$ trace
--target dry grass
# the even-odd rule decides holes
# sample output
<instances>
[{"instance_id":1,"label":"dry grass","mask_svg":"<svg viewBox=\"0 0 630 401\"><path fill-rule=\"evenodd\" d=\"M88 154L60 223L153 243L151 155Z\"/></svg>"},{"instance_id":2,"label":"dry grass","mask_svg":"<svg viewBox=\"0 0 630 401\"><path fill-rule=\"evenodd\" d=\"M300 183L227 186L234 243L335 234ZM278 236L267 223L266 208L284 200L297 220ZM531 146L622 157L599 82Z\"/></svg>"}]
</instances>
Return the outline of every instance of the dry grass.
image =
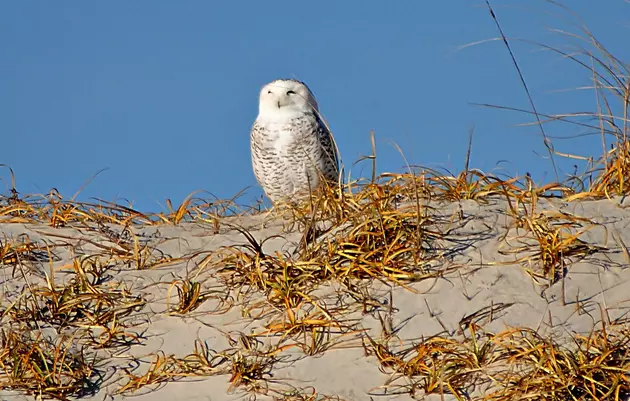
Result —
<instances>
[{"instance_id":1,"label":"dry grass","mask_svg":"<svg viewBox=\"0 0 630 401\"><path fill-rule=\"evenodd\" d=\"M580 238L583 234L597 226L594 222L587 218L574 215L567 212L551 210L537 210L538 204L538 196L532 192L526 201L523 197L516 197L514 201L508 200L508 214L513 220L513 227L517 234L508 238L509 230L502 239L509 248L505 250L500 250L500 254L516 254L516 262L523 264L528 274L538 283L549 287L565 277L570 264L597 252L603 252L608 249L598 245L590 244Z\"/></svg>"},{"instance_id":2,"label":"dry grass","mask_svg":"<svg viewBox=\"0 0 630 401\"><path fill-rule=\"evenodd\" d=\"M205 376L220 375L229 376L229 383L228 392L241 387L247 392L252 393L269 394L273 393L278 394L285 390L280 382L276 388L272 375L272 368L279 360L274 349L261 350L259 341L245 337L233 342L240 346L219 352L209 349L207 345L198 339L195 343L194 352L182 358L171 355L167 356L160 352L153 355L151 364L145 374L139 375L127 371L127 382L119 388L118 393L132 393L146 386L152 386L162 383L189 378L197 378Z\"/></svg>"},{"instance_id":3,"label":"dry grass","mask_svg":"<svg viewBox=\"0 0 630 401\"><path fill-rule=\"evenodd\" d=\"M627 378L630 364L629 340L627 326L623 326L593 332L588 337L576 336L574 347L561 346L549 338L544 338L531 329L513 329L494 336L493 342L502 356L509 364L509 369L499 368L491 376L500 384L500 388L486 395L485 399L494 400L536 399L541 400L619 400L626 399L630 394L630 383Z\"/></svg>"},{"instance_id":4,"label":"dry grass","mask_svg":"<svg viewBox=\"0 0 630 401\"><path fill-rule=\"evenodd\" d=\"M472 398L479 401L547 400L623 400L630 396L630 385L628 374L630 363L629 333L626 324L594 331L588 336L575 335L573 344L561 344L528 328L511 328L498 333L479 332L480 328L471 324L469 335L458 339L448 338L441 335L418 341L409 346L392 346L401 342L389 335L378 341L369 338L365 346L368 353L376 356L384 372L390 374L390 379L380 390L382 394L410 393L415 394L420 390L425 394L451 394L462 400L467 399L477 386L481 395ZM405 384L397 383L404 378Z\"/></svg>"},{"instance_id":5,"label":"dry grass","mask_svg":"<svg viewBox=\"0 0 630 401\"><path fill-rule=\"evenodd\" d=\"M17 332L10 329L3 330L0 334L0 388L20 391L28 394L61 400L66 400L71 396L81 396L94 393L98 382L98 375L95 356L84 350L78 348L73 338L62 336L53 340L40 335L22 331Z\"/></svg>"}]
</instances>

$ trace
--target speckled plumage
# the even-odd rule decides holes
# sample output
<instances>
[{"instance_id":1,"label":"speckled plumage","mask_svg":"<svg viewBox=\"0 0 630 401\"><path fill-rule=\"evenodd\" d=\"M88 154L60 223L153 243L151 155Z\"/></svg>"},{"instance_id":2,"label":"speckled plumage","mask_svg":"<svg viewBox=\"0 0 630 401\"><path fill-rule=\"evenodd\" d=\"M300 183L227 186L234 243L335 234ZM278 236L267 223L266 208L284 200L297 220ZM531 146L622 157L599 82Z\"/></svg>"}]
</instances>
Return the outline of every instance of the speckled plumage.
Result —
<instances>
[{"instance_id":1,"label":"speckled plumage","mask_svg":"<svg viewBox=\"0 0 630 401\"><path fill-rule=\"evenodd\" d=\"M251 131L251 149L253 169L257 180L266 194L273 202L294 200L309 193L309 189L314 190L321 184L320 177L335 182L339 176L338 157L331 133L319 117L318 105L310 90L304 83L293 80L276 80L264 86L260 92L259 113Z\"/></svg>"}]
</instances>

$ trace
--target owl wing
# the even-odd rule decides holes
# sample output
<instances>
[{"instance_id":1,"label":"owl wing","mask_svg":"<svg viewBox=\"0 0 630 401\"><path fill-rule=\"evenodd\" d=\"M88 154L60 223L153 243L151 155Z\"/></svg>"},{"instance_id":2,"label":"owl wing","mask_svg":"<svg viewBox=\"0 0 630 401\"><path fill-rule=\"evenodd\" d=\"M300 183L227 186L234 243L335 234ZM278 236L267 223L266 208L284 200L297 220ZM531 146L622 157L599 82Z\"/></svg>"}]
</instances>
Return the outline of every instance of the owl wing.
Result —
<instances>
[{"instance_id":1,"label":"owl wing","mask_svg":"<svg viewBox=\"0 0 630 401\"><path fill-rule=\"evenodd\" d=\"M324 152L326 158L324 163L327 167L323 173L329 180L337 181L339 177L339 156L335 142L331 132L321 118L316 115L317 133L319 138L319 142Z\"/></svg>"}]
</instances>

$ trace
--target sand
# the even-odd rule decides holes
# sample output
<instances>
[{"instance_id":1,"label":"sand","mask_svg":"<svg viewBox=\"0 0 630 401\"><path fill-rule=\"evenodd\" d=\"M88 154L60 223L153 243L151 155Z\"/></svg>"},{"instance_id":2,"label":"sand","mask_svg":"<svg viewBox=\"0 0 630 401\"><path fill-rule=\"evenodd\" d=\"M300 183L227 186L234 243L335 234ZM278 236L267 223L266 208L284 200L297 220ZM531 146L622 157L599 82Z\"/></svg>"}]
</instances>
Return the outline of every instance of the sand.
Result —
<instances>
[{"instance_id":1,"label":"sand","mask_svg":"<svg viewBox=\"0 0 630 401\"><path fill-rule=\"evenodd\" d=\"M589 256L567 259L568 272L565 278L550 286L536 285L526 270L529 262L517 261L533 251L507 252L522 246L513 238L524 230L515 230L506 200L496 198L485 202L468 201L431 204L447 223L457 217L458 221L443 249L450 250L431 269L444 271L440 277L409 284L405 288L374 281L366 289L380 306L371 311L355 304L343 315L353 330L338 338L340 345L311 356L295 347L280 351L270 372L271 386L288 392L290 388L315 389L317 394L348 400L406 400L422 398L422 390L412 394L393 394L396 384L405 385L406 380L381 367L375 355L368 355L362 344L368 335L376 340L383 334L379 316L389 315L401 343L416 341L438 334L460 339L467 318L485 308L493 308L492 316L475 320L487 330L497 332L515 326L532 328L542 334L569 341L577 333L587 334L594 328L624 317L630 307L628 253L623 244L630 244L630 212L620 199L567 202L557 199L540 199L537 210L560 211L590 218L597 225L579 236L594 250ZM239 335L260 332L278 315L268 308L262 317L247 316L247 307L265 298L261 292L239 297L237 288L230 293L232 305L222 304L219 298L226 290L211 263L200 269L199 265L212 259L215 251L248 243L246 237L233 227L237 225L247 228L258 242L270 238L263 246L265 253L272 256L276 250L291 256L302 236L297 227L287 230L281 218L271 216L263 229L262 215L225 219L218 227L210 222L188 222L177 225L139 226L130 228L145 247L147 263L170 259L169 263L139 269L137 263L115 265L107 273L111 288L125 288L129 296L139 296L147 302L124 318L133 332L143 334L138 344L96 351L102 358L100 369L103 379L94 392L83 396L84 400L177 400L220 401L246 398L251 395L244 386L230 388L231 372L187 378L144 387L132 393L116 394L127 381L124 368L138 376L146 371L156 351L182 358L193 352L196 339L205 342L209 348L219 351L243 346L229 341L238 341ZM45 286L47 276L58 285L65 284L74 276L73 261L98 252L104 261L117 251L133 254L133 241L123 235L124 227L113 225L98 227L93 225L53 228L46 224L3 222L0 226L2 243L27 238L38 244L65 244L51 249L54 257L51 262L45 254L40 261L23 261L21 269L1 264L1 307L4 312L26 286ZM168 314L169 308L179 300L172 283L194 277L211 296L195 310L182 315ZM341 284L331 282L322 284L313 294L324 303L344 293ZM0 393L0 399L17 401L37 399L17 391L5 390ZM277 337L260 336L261 348L281 340ZM262 391L255 398L263 400L279 397L278 393ZM45 331L53 336L77 329L70 327ZM9 328L9 317L4 315L2 327ZM318 241L335 241L334 233ZM132 251L123 251L124 246L131 246ZM425 399L441 399L439 394ZM455 399L451 394L442 399Z\"/></svg>"}]
</instances>

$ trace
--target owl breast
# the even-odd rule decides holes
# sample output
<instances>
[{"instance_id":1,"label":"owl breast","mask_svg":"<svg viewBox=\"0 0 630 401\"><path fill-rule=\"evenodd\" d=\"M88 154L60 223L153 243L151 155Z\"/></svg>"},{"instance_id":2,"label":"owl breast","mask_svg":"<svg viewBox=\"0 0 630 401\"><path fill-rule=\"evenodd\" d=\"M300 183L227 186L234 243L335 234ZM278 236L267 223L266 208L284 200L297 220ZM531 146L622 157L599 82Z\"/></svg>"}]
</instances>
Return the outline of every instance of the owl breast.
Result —
<instances>
[{"instance_id":1,"label":"owl breast","mask_svg":"<svg viewBox=\"0 0 630 401\"><path fill-rule=\"evenodd\" d=\"M316 189L320 184L320 176L332 180L336 180L338 173L337 159L336 154L330 133L317 117L306 115L284 123L254 123L251 134L251 145L253 169L257 180L268 197L274 202L291 199Z\"/></svg>"}]
</instances>

